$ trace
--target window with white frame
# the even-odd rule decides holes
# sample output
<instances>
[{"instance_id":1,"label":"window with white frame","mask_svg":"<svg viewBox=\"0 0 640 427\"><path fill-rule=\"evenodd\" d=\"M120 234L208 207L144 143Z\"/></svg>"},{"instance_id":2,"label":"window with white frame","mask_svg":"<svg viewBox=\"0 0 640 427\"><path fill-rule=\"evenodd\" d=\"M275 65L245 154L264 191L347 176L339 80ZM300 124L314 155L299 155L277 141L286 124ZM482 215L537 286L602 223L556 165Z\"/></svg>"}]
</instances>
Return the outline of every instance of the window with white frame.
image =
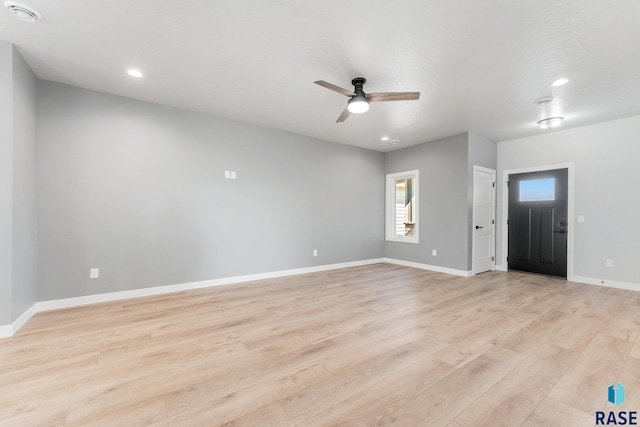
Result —
<instances>
[{"instance_id":1,"label":"window with white frame","mask_svg":"<svg viewBox=\"0 0 640 427\"><path fill-rule=\"evenodd\" d=\"M386 240L391 241L411 243L418 243L418 180L419 170L408 171L390 174L386 175Z\"/></svg>"}]
</instances>

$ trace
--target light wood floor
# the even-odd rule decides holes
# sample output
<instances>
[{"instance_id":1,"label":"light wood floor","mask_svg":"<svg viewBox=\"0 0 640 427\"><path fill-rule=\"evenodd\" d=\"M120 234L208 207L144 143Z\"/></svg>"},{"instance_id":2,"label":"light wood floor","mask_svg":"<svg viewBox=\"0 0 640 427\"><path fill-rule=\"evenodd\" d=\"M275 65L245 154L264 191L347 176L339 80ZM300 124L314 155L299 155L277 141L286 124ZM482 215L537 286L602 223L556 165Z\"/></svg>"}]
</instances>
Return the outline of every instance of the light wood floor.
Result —
<instances>
[{"instance_id":1,"label":"light wood floor","mask_svg":"<svg viewBox=\"0 0 640 427\"><path fill-rule=\"evenodd\" d=\"M618 381L626 386L627 400L618 410L640 410L640 293L572 283L533 275L495 272L464 278L386 264L367 266L90 306L37 314L15 337L0 340L0 424L4 426L298 426L594 426L594 411L616 408L607 403L607 387Z\"/></svg>"}]
</instances>

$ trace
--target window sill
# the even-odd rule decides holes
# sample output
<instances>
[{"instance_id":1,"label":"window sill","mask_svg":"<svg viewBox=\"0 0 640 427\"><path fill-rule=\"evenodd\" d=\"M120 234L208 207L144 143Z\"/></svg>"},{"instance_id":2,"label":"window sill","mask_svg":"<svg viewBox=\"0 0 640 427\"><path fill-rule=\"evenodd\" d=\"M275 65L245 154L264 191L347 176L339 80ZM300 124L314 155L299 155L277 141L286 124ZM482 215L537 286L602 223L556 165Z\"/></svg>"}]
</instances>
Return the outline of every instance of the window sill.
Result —
<instances>
[{"instance_id":1,"label":"window sill","mask_svg":"<svg viewBox=\"0 0 640 427\"><path fill-rule=\"evenodd\" d=\"M391 242L404 243L419 244L419 241L417 237L405 237L387 236L385 241Z\"/></svg>"}]
</instances>

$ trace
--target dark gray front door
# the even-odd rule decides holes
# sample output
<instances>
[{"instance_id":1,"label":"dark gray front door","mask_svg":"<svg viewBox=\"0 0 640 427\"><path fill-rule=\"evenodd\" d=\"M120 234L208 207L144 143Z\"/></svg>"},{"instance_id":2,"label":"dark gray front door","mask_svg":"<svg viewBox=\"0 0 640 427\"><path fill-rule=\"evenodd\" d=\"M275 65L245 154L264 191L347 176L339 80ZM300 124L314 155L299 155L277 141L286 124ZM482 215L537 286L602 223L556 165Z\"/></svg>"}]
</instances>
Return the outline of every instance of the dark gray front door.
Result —
<instances>
[{"instance_id":1,"label":"dark gray front door","mask_svg":"<svg viewBox=\"0 0 640 427\"><path fill-rule=\"evenodd\" d=\"M567 220L568 174L567 169L509 175L508 264L509 269L562 277L567 278Z\"/></svg>"}]
</instances>

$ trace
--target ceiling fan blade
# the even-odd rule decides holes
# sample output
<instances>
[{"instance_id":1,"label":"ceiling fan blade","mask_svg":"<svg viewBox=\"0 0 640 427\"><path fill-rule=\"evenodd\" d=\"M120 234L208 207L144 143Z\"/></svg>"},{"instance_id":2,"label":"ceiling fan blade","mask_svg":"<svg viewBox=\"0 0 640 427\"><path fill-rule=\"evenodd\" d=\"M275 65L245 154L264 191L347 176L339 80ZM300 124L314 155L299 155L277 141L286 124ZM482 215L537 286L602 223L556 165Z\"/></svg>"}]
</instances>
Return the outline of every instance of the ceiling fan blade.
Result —
<instances>
[{"instance_id":1,"label":"ceiling fan blade","mask_svg":"<svg viewBox=\"0 0 640 427\"><path fill-rule=\"evenodd\" d=\"M350 115L351 114L348 108L348 103L347 105L341 114L336 121L337 123L344 122Z\"/></svg>"},{"instance_id":2,"label":"ceiling fan blade","mask_svg":"<svg viewBox=\"0 0 640 427\"><path fill-rule=\"evenodd\" d=\"M319 80L320 81L315 81L314 83L341 94L348 97L352 97L356 95L354 92L348 90L332 84L325 81Z\"/></svg>"},{"instance_id":3,"label":"ceiling fan blade","mask_svg":"<svg viewBox=\"0 0 640 427\"><path fill-rule=\"evenodd\" d=\"M371 93L367 94L367 98L368 98L370 102L399 101L408 100L415 100L419 99L420 92L387 92L385 93Z\"/></svg>"}]
</instances>

